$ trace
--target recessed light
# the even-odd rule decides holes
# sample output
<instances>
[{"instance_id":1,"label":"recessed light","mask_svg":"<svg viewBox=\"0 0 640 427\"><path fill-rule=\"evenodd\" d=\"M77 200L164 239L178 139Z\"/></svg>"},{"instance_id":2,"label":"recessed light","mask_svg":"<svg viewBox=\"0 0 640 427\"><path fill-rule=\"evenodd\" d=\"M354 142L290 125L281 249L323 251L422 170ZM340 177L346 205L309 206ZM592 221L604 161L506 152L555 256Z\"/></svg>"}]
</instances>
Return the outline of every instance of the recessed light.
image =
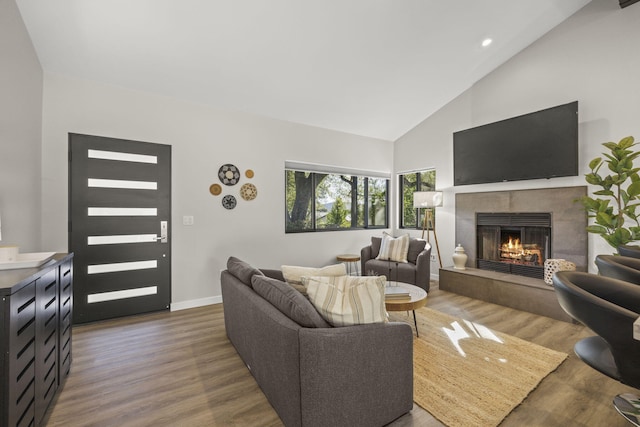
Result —
<instances>
[{"instance_id":1,"label":"recessed light","mask_svg":"<svg viewBox=\"0 0 640 427\"><path fill-rule=\"evenodd\" d=\"M490 45L492 43L492 39L491 38L487 38L482 41L482 47L486 47Z\"/></svg>"}]
</instances>

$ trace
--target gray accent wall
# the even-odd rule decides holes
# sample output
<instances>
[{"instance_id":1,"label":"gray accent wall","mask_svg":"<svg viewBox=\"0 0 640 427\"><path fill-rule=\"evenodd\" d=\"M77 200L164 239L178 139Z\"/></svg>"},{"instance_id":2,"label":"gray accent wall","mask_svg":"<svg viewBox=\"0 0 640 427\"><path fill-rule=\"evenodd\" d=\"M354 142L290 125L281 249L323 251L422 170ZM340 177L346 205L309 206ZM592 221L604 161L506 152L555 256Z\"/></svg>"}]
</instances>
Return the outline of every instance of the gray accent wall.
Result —
<instances>
[{"instance_id":1,"label":"gray accent wall","mask_svg":"<svg viewBox=\"0 0 640 427\"><path fill-rule=\"evenodd\" d=\"M42 128L43 71L14 0L0 0L0 209L0 217L2 225L2 239L0 245L14 244L20 246L20 252L35 252L45 250L41 243L41 152Z\"/></svg>"}]
</instances>

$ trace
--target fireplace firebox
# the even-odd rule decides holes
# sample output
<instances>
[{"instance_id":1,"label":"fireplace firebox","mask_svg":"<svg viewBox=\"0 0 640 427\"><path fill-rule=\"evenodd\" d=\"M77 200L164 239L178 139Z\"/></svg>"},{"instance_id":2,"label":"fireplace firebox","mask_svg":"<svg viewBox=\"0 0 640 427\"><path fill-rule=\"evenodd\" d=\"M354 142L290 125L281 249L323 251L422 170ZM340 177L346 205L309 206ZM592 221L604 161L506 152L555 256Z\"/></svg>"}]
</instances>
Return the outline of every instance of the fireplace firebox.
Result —
<instances>
[{"instance_id":1,"label":"fireplace firebox","mask_svg":"<svg viewBox=\"0 0 640 427\"><path fill-rule=\"evenodd\" d=\"M551 256L551 213L533 213L519 212L497 213L484 213L476 212L476 219L477 252L476 261L476 268L490 270L542 279L544 275L544 261Z\"/></svg>"}]
</instances>

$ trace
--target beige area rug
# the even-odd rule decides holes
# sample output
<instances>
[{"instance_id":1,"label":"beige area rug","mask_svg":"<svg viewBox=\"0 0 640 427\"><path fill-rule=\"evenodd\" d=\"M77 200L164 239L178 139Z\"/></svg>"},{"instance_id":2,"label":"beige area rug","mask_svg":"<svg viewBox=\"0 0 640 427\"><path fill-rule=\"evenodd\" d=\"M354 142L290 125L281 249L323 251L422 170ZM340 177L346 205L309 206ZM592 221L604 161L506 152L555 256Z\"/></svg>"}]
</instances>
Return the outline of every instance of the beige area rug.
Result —
<instances>
[{"instance_id":1,"label":"beige area rug","mask_svg":"<svg viewBox=\"0 0 640 427\"><path fill-rule=\"evenodd\" d=\"M420 337L414 340L414 401L443 423L451 427L474 426L496 426L537 387L540 382L566 359L567 355L499 332L494 332L483 326L424 307L420 312L427 320L420 325Z\"/></svg>"}]
</instances>

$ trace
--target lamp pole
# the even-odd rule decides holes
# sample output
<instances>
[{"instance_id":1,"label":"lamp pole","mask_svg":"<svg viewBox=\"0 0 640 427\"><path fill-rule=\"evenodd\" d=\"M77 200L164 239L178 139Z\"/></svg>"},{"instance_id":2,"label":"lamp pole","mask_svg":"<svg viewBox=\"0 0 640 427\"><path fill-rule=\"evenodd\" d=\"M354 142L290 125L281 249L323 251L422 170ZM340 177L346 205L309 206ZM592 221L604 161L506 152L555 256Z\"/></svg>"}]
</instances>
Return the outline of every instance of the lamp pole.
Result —
<instances>
[{"instance_id":1,"label":"lamp pole","mask_svg":"<svg viewBox=\"0 0 640 427\"><path fill-rule=\"evenodd\" d=\"M429 224L431 224L433 230L436 247L440 268L443 268L442 264L437 236L435 225L431 220L432 216L432 208L426 208L426 212L424 217L423 226L422 237L424 240L425 228L427 231L427 242L430 243L429 236L429 230L430 232Z\"/></svg>"}]
</instances>

